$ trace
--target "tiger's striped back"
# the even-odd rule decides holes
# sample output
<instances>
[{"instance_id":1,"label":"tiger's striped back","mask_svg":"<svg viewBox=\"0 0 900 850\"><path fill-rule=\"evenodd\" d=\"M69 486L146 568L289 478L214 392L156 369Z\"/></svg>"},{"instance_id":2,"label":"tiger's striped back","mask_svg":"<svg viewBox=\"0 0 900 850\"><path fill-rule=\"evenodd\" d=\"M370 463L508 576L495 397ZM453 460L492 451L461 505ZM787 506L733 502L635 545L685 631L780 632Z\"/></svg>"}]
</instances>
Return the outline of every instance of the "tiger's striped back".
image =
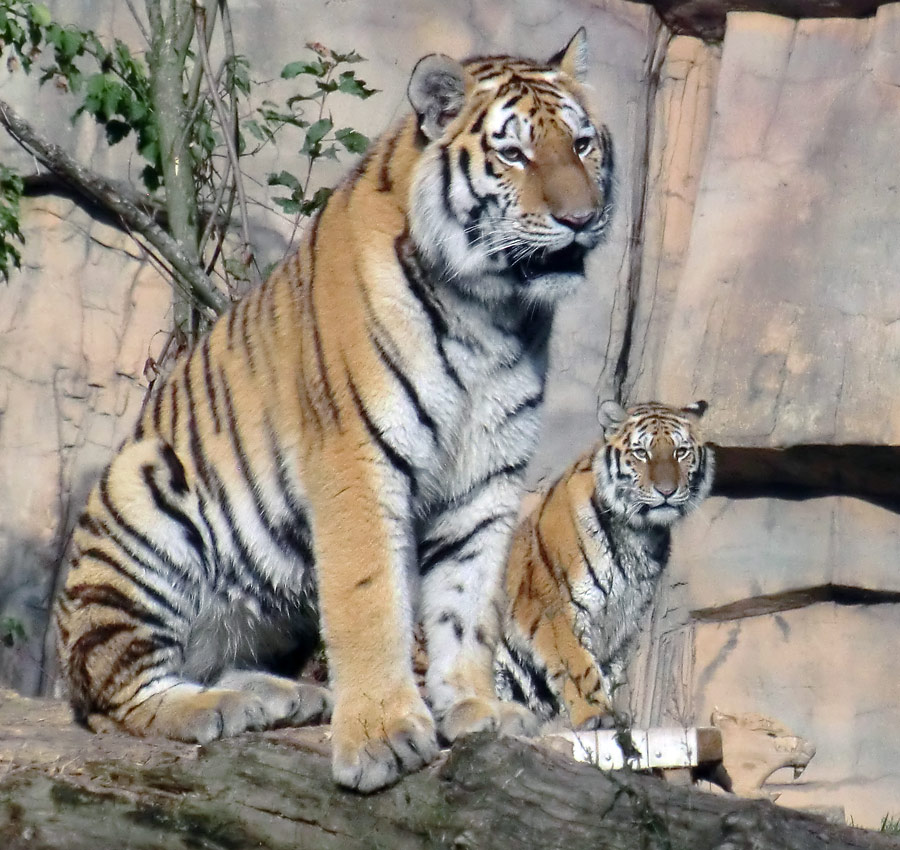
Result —
<instances>
[{"instance_id":1,"label":"tiger's striped back","mask_svg":"<svg viewBox=\"0 0 900 850\"><path fill-rule=\"evenodd\" d=\"M105 715L129 731L198 741L329 714L326 692L263 672L264 660L322 632L334 694L333 767L337 782L364 791L381 787L437 755L436 726L448 740L478 729L527 730L534 722L527 712L496 701L491 664L499 627L493 601L515 520L523 473L536 445L553 313L557 301L582 278L585 255L601 242L607 228L612 161L608 134L587 111L582 89L585 37L583 30L548 64L495 56L462 64L443 56L425 57L414 70L408 90L414 113L382 136L314 218L297 253L223 318L155 392L137 428L104 473L75 529L70 571L56 608L61 656L77 715ZM413 621L421 617L428 646L427 705L418 694L410 663Z\"/></svg>"},{"instance_id":2,"label":"tiger's striped back","mask_svg":"<svg viewBox=\"0 0 900 850\"><path fill-rule=\"evenodd\" d=\"M564 715L575 728L594 728L612 714L611 693L621 676L629 648L668 559L671 524L695 509L709 493L713 472L713 455L703 441L696 423L707 407L705 401L680 409L654 403L638 404L625 411L612 401L600 406L605 439L570 467L519 525L508 558L503 606L505 613L504 637L497 651L496 668L498 691L504 698L524 703L545 720Z\"/></svg>"}]
</instances>

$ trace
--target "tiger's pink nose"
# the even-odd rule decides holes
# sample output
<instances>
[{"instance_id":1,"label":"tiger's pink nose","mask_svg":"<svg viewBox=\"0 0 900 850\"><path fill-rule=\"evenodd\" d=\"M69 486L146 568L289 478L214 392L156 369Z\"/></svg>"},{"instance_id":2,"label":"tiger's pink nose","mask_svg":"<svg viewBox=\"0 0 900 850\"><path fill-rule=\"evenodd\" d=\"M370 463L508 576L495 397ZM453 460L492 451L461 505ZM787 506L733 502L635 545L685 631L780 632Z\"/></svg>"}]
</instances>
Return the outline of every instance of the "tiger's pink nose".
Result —
<instances>
[{"instance_id":1,"label":"tiger's pink nose","mask_svg":"<svg viewBox=\"0 0 900 850\"><path fill-rule=\"evenodd\" d=\"M595 212L592 208L588 210L574 210L554 215L555 219L562 224L576 231L583 229L595 219Z\"/></svg>"}]
</instances>

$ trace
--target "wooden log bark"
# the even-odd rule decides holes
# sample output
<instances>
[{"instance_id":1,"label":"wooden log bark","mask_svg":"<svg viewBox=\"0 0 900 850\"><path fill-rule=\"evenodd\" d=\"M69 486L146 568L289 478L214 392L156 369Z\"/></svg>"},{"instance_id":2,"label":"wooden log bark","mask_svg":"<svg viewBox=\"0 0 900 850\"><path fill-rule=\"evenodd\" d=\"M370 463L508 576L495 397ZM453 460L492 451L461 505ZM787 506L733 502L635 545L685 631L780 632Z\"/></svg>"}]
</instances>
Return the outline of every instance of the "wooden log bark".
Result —
<instances>
[{"instance_id":1,"label":"wooden log bark","mask_svg":"<svg viewBox=\"0 0 900 850\"><path fill-rule=\"evenodd\" d=\"M67 707L57 702L27 699L0 692L0 848L7 850L109 850L156 848L295 848L331 850L433 850L521 850L554 848L604 850L838 850L846 848L900 848L900 841L877 833L836 825L766 803L708 794L689 787L674 787L655 777L626 772L605 773L529 741L476 736L459 743L437 763L377 795L361 796L335 788L330 778L327 730L319 728L249 734L203 747L133 738L115 733L95 735L70 723Z\"/></svg>"}]
</instances>

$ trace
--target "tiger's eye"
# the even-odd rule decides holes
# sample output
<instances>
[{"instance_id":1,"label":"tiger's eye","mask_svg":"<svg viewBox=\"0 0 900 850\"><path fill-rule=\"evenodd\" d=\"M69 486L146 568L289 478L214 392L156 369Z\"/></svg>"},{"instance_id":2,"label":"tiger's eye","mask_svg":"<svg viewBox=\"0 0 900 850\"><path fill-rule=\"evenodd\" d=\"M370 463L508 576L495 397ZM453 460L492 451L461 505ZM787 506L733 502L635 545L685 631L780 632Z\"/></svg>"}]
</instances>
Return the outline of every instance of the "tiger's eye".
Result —
<instances>
[{"instance_id":1,"label":"tiger's eye","mask_svg":"<svg viewBox=\"0 0 900 850\"><path fill-rule=\"evenodd\" d=\"M583 137L576 138L573 145L575 151L577 155L582 156L589 152L592 147L593 141L593 137L589 136L581 136Z\"/></svg>"},{"instance_id":2,"label":"tiger's eye","mask_svg":"<svg viewBox=\"0 0 900 850\"><path fill-rule=\"evenodd\" d=\"M642 447L633 447L632 450L632 454L634 458L642 462L647 462L650 457L649 453Z\"/></svg>"},{"instance_id":3,"label":"tiger's eye","mask_svg":"<svg viewBox=\"0 0 900 850\"><path fill-rule=\"evenodd\" d=\"M502 148L498 148L496 152L503 161L511 165L524 165L528 163L528 158L524 151L520 148L515 146L510 145Z\"/></svg>"}]
</instances>

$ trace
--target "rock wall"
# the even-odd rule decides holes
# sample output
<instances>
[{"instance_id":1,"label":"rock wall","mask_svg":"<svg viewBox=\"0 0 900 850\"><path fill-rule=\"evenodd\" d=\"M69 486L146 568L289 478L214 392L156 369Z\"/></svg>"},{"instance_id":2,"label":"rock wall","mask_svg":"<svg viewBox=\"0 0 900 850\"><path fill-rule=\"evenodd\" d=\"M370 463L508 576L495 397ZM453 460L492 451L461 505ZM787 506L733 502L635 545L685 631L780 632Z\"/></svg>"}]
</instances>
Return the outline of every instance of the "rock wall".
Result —
<instances>
[{"instance_id":1,"label":"rock wall","mask_svg":"<svg viewBox=\"0 0 900 850\"><path fill-rule=\"evenodd\" d=\"M756 13L731 13L721 48L703 46L693 39L672 40L657 92L658 157L651 157L646 232L625 390L629 398L707 399L712 403L704 425L709 438L725 446L894 445L899 439L900 292L893 284L898 251L892 235L898 225L900 166L888 151L900 135L900 88L896 83L900 6L888 5L866 20L792 20ZM706 721L712 710L755 711L777 719L818 746L818 753L799 782L782 788L781 802L793 805L842 805L855 822L875 825L899 807L900 787L895 733L900 717L899 667L893 649L900 638L898 551L900 516L869 500L835 497L803 500L713 498L676 536L673 561L651 625L653 636L642 657L634 708L644 722Z\"/></svg>"},{"instance_id":2,"label":"rock wall","mask_svg":"<svg viewBox=\"0 0 900 850\"><path fill-rule=\"evenodd\" d=\"M263 79L274 78L309 39L367 56L360 73L381 92L366 102L335 105L338 120L374 135L405 110L405 81L417 57L432 50L457 55L499 50L549 56L584 23L593 51L592 96L616 143L617 205L610 241L591 261L588 283L561 313L555 331L545 436L531 475L536 484L551 477L598 436L595 414L598 398L710 400L705 431L723 447L900 442L900 294L891 277L897 263L900 108L900 5L882 6L871 19L793 20L760 13L731 13L721 44L671 33L648 5L580 0L443 0L322 0L304 5L301 21L294 3L231 2L239 41ZM877 825L884 814L900 814L898 663L889 649L900 640L900 576L895 567L900 521L895 510L846 496L791 501L713 498L676 536L673 561L634 665L630 706L639 722L706 722L711 709L768 714L817 744L818 753L801 781L784 790L782 802L841 805L858 824ZM0 683L31 693L52 682L52 648L45 647L46 614L69 529L99 468L132 425L146 391L145 362L164 346L169 318L169 287L127 235L62 197L40 196L27 201L25 267L0 292L0 614L25 622L29 638L21 647L0 647ZM36 92L20 76L3 73L0 94L99 172L125 177L133 167L124 149L107 152L86 123L71 125L55 91ZM60 17L137 38L124 7L59 2L50 5ZM256 221L269 261L285 250L290 224L261 214ZM286 147L258 166L259 174L289 166L294 152ZM0 156L28 172L32 165L1 138ZM341 168L320 174L332 183Z\"/></svg>"}]
</instances>

